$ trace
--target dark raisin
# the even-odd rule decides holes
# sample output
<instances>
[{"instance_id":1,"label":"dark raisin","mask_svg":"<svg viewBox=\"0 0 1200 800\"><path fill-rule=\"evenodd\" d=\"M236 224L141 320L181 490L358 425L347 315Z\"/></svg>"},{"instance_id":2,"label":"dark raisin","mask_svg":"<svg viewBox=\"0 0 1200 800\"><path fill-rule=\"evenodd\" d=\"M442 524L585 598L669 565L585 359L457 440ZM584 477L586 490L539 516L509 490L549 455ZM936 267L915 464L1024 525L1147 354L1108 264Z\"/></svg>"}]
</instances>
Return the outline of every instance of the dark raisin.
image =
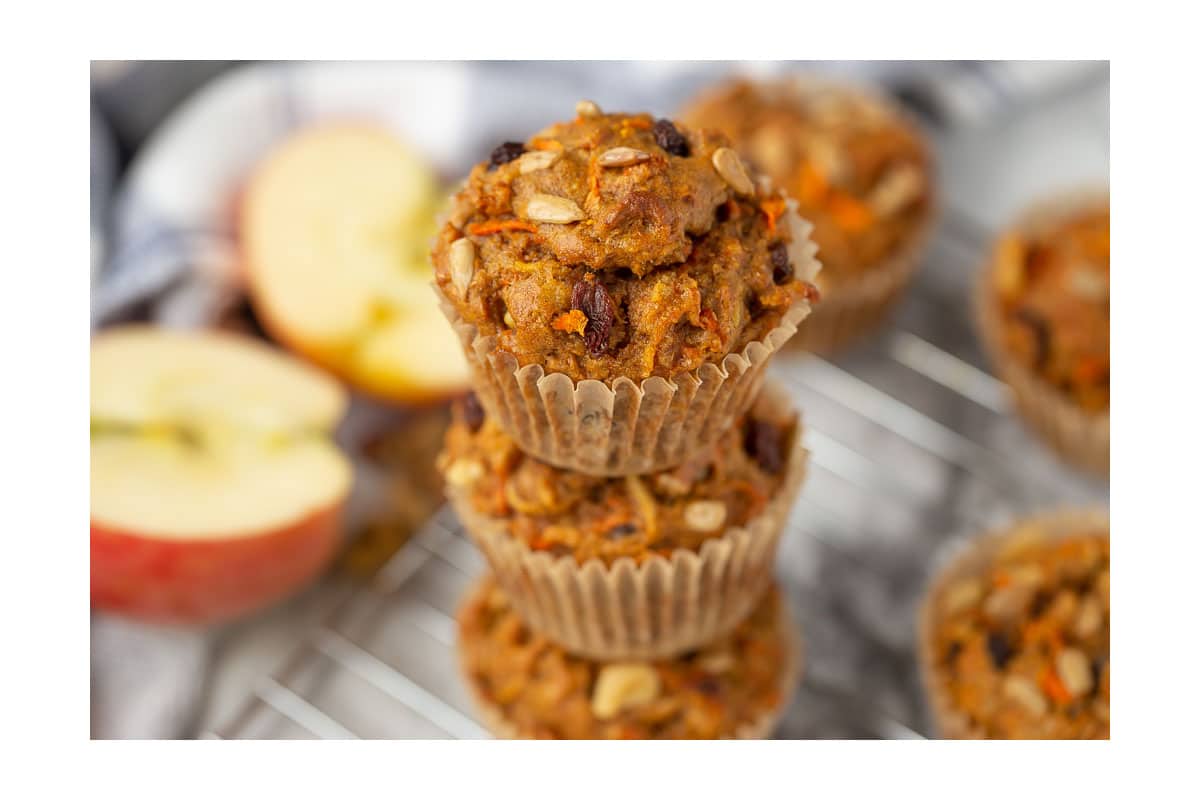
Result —
<instances>
[{"instance_id":1,"label":"dark raisin","mask_svg":"<svg viewBox=\"0 0 1200 800\"><path fill-rule=\"evenodd\" d=\"M483 423L485 416L485 412L479 401L477 396L474 392L470 392L463 399L460 405L463 422L467 425L472 432L477 432Z\"/></svg>"},{"instance_id":2,"label":"dark raisin","mask_svg":"<svg viewBox=\"0 0 1200 800\"><path fill-rule=\"evenodd\" d=\"M584 332L585 345L592 356L599 356L608 348L608 337L614 320L615 308L610 296L603 285L594 280L583 280L576 283L572 292L572 309L581 310L588 319Z\"/></svg>"},{"instance_id":3,"label":"dark raisin","mask_svg":"<svg viewBox=\"0 0 1200 800\"><path fill-rule=\"evenodd\" d=\"M525 147L522 143L509 141L503 143L495 148L490 155L490 162L489 169L508 163L518 158L526 152Z\"/></svg>"},{"instance_id":4,"label":"dark raisin","mask_svg":"<svg viewBox=\"0 0 1200 800\"><path fill-rule=\"evenodd\" d=\"M766 472L776 474L782 470L784 463L783 431L774 424L754 418L749 418L746 425L744 440L744 449L758 464Z\"/></svg>"},{"instance_id":5,"label":"dark raisin","mask_svg":"<svg viewBox=\"0 0 1200 800\"><path fill-rule=\"evenodd\" d=\"M715 677L707 675L696 680L693 685L696 690L703 694L710 696L717 696L720 692L720 683Z\"/></svg>"},{"instance_id":6,"label":"dark raisin","mask_svg":"<svg viewBox=\"0 0 1200 800\"><path fill-rule=\"evenodd\" d=\"M957 657L962 649L962 644L958 641L954 639L947 648L944 659L946 663L951 664Z\"/></svg>"},{"instance_id":7,"label":"dark raisin","mask_svg":"<svg viewBox=\"0 0 1200 800\"><path fill-rule=\"evenodd\" d=\"M783 284L793 280L794 270L787 253L787 245L781 241L771 245L769 249L770 258L773 269L773 279L776 284Z\"/></svg>"},{"instance_id":8,"label":"dark raisin","mask_svg":"<svg viewBox=\"0 0 1200 800\"><path fill-rule=\"evenodd\" d=\"M1034 345L1034 370L1042 370L1049 360L1051 343L1051 331L1046 321L1041 315L1029 308L1023 307L1014 312L1013 318L1027 327L1033 337Z\"/></svg>"},{"instance_id":9,"label":"dark raisin","mask_svg":"<svg viewBox=\"0 0 1200 800\"><path fill-rule=\"evenodd\" d=\"M686 139L669 119L659 119L654 123L653 131L658 145L670 154L682 157L687 157L691 151Z\"/></svg>"},{"instance_id":10,"label":"dark raisin","mask_svg":"<svg viewBox=\"0 0 1200 800\"><path fill-rule=\"evenodd\" d=\"M684 652L677 657L681 661L690 663L695 660L699 656L700 652L698 649L692 649Z\"/></svg>"},{"instance_id":11,"label":"dark raisin","mask_svg":"<svg viewBox=\"0 0 1200 800\"><path fill-rule=\"evenodd\" d=\"M1007 637L1002 634L995 632L989 632L987 639L987 646L989 654L993 664L997 670L1002 670L1012 657L1013 651L1010 643Z\"/></svg>"},{"instance_id":12,"label":"dark raisin","mask_svg":"<svg viewBox=\"0 0 1200 800\"><path fill-rule=\"evenodd\" d=\"M608 530L605 535L609 540L617 540L630 535L636 532L637 528L633 523L623 523Z\"/></svg>"},{"instance_id":13,"label":"dark raisin","mask_svg":"<svg viewBox=\"0 0 1200 800\"><path fill-rule=\"evenodd\" d=\"M1038 590L1035 594L1031 603L1030 611L1030 615L1035 618L1040 616L1049 607L1052 598L1049 592L1042 590Z\"/></svg>"}]
</instances>

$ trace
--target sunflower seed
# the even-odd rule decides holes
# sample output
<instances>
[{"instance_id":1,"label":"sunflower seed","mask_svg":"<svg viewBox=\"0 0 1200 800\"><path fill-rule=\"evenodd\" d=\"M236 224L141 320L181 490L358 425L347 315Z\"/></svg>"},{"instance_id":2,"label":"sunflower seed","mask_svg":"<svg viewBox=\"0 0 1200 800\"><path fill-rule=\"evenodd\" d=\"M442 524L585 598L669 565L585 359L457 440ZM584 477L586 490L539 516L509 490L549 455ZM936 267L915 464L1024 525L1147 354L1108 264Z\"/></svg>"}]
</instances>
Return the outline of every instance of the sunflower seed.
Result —
<instances>
[{"instance_id":1,"label":"sunflower seed","mask_svg":"<svg viewBox=\"0 0 1200 800\"><path fill-rule=\"evenodd\" d=\"M723 147L716 150L712 157L712 163L720 176L736 193L744 195L752 195L754 191L754 186L749 177L741 160L733 150L727 147Z\"/></svg>"},{"instance_id":2,"label":"sunflower seed","mask_svg":"<svg viewBox=\"0 0 1200 800\"><path fill-rule=\"evenodd\" d=\"M1056 657L1055 666L1056 671L1064 686L1074 699L1090 692L1094 685L1090 662L1083 652L1075 648L1068 647L1060 651Z\"/></svg>"},{"instance_id":3,"label":"sunflower seed","mask_svg":"<svg viewBox=\"0 0 1200 800\"><path fill-rule=\"evenodd\" d=\"M524 175L547 168L553 164L560 155L558 151L550 150L539 150L525 153L520 159L518 163L519 174Z\"/></svg>"},{"instance_id":4,"label":"sunflower seed","mask_svg":"<svg viewBox=\"0 0 1200 800\"><path fill-rule=\"evenodd\" d=\"M714 532L720 529L725 521L727 512L724 502L716 500L698 500L690 503L684 508L684 520L690 529L702 532Z\"/></svg>"},{"instance_id":5,"label":"sunflower seed","mask_svg":"<svg viewBox=\"0 0 1200 800\"><path fill-rule=\"evenodd\" d=\"M657 671L651 665L639 663L610 663L601 667L596 679L591 700L592 713L599 719L610 719L625 710L647 704L659 696L662 687Z\"/></svg>"},{"instance_id":6,"label":"sunflower seed","mask_svg":"<svg viewBox=\"0 0 1200 800\"><path fill-rule=\"evenodd\" d=\"M598 157L597 162L601 167L622 167L642 162L651 158L648 153L634 148L626 147L615 147L606 151Z\"/></svg>"},{"instance_id":7,"label":"sunflower seed","mask_svg":"<svg viewBox=\"0 0 1200 800\"><path fill-rule=\"evenodd\" d=\"M603 114L598 105L592 101L584 99L577 102L575 109L577 116L582 117L597 117Z\"/></svg>"},{"instance_id":8,"label":"sunflower seed","mask_svg":"<svg viewBox=\"0 0 1200 800\"><path fill-rule=\"evenodd\" d=\"M461 297L466 297L469 285L473 277L475 260L475 249L471 240L464 237L457 240L450 246L449 253L450 272L453 284L458 291Z\"/></svg>"},{"instance_id":9,"label":"sunflower seed","mask_svg":"<svg viewBox=\"0 0 1200 800\"><path fill-rule=\"evenodd\" d=\"M918 198L925 184L921 172L913 164L902 164L889 170L876 185L869 196L869 202L874 211L881 216L890 216L904 209Z\"/></svg>"},{"instance_id":10,"label":"sunflower seed","mask_svg":"<svg viewBox=\"0 0 1200 800\"><path fill-rule=\"evenodd\" d=\"M485 471L482 463L473 459L459 459L452 462L445 471L445 479L451 485L458 488L468 488L484 476Z\"/></svg>"},{"instance_id":11,"label":"sunflower seed","mask_svg":"<svg viewBox=\"0 0 1200 800\"><path fill-rule=\"evenodd\" d=\"M552 195L539 193L532 196L526 204L525 217L531 220L539 222L564 224L574 222L584 218L583 212L575 202L569 199Z\"/></svg>"},{"instance_id":12,"label":"sunflower seed","mask_svg":"<svg viewBox=\"0 0 1200 800\"><path fill-rule=\"evenodd\" d=\"M1003 692L1006 697L1022 706L1033 715L1041 715L1047 711L1048 703L1038 688L1030 679L1017 675L1010 675L1004 679Z\"/></svg>"}]
</instances>

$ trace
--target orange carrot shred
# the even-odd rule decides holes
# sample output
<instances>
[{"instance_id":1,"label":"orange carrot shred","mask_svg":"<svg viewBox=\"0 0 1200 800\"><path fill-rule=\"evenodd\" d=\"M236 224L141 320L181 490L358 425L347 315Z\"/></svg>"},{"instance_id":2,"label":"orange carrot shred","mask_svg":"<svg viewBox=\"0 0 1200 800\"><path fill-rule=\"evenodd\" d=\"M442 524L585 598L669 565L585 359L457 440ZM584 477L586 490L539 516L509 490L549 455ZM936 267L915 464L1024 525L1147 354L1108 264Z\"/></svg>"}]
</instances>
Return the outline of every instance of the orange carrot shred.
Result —
<instances>
[{"instance_id":1,"label":"orange carrot shred","mask_svg":"<svg viewBox=\"0 0 1200 800\"><path fill-rule=\"evenodd\" d=\"M839 226L845 230L852 233L864 231L870 226L873 220L873 215L869 207L848 194L841 192L833 192L829 198L829 206L830 212Z\"/></svg>"},{"instance_id":2,"label":"orange carrot shred","mask_svg":"<svg viewBox=\"0 0 1200 800\"><path fill-rule=\"evenodd\" d=\"M533 233L537 231L536 226L529 222L518 219L509 219L507 220L494 220L468 225L467 232L471 235L488 235L504 231L523 231Z\"/></svg>"},{"instance_id":3,"label":"orange carrot shred","mask_svg":"<svg viewBox=\"0 0 1200 800\"><path fill-rule=\"evenodd\" d=\"M1044 692L1053 700L1059 704L1065 705L1071 701L1071 694L1053 669L1049 667L1044 667L1040 676L1040 685Z\"/></svg>"},{"instance_id":4,"label":"orange carrot shred","mask_svg":"<svg viewBox=\"0 0 1200 800\"><path fill-rule=\"evenodd\" d=\"M586 314L582 310L576 309L569 310L571 311L561 313L554 318L551 323L551 327L555 330L583 335L585 329L588 321Z\"/></svg>"},{"instance_id":5,"label":"orange carrot shred","mask_svg":"<svg viewBox=\"0 0 1200 800\"><path fill-rule=\"evenodd\" d=\"M768 232L775 233L777 221L782 217L786 210L786 201L781 197L773 197L762 201L761 208L766 218L767 224Z\"/></svg>"}]
</instances>

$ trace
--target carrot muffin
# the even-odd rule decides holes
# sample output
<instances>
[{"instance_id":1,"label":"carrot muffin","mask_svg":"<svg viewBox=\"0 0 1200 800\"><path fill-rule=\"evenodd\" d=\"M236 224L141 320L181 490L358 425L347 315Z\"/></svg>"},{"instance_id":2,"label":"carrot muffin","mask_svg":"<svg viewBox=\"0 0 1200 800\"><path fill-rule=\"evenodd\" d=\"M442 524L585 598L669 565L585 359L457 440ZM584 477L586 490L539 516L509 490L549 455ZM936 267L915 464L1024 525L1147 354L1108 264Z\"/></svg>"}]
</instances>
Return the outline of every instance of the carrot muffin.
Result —
<instances>
[{"instance_id":1,"label":"carrot muffin","mask_svg":"<svg viewBox=\"0 0 1200 800\"><path fill-rule=\"evenodd\" d=\"M783 194L760 186L722 135L690 129L646 114L603 114L592 103L582 102L573 121L550 126L527 141L500 144L487 162L476 165L456 197L433 249L436 285L476 371L481 402L522 447L553 463L590 472L625 474L677 464L690 448L711 442L747 405L769 354L791 336L817 294L811 281L818 268L806 225L795 215ZM587 439L598 428L602 439L591 448ZM684 422L691 424L692 436L679 437Z\"/></svg>"},{"instance_id":2,"label":"carrot muffin","mask_svg":"<svg viewBox=\"0 0 1200 800\"><path fill-rule=\"evenodd\" d=\"M459 611L459 650L465 677L486 725L497 735L507 738L569 739L678 739L765 738L785 708L799 674L799 647L778 591L773 588L748 618L731 633L673 660L630 662L594 662L572 656L528 628L493 579L484 578Z\"/></svg>"},{"instance_id":3,"label":"carrot muffin","mask_svg":"<svg viewBox=\"0 0 1200 800\"><path fill-rule=\"evenodd\" d=\"M471 395L456 406L439 464L458 514L530 626L570 650L595 658L670 656L729 630L751 611L769 582L776 545L802 479L806 453L799 445L799 422L780 389L769 386L752 409L712 445L674 469L640 476L598 477L556 468L522 452Z\"/></svg>"},{"instance_id":4,"label":"carrot muffin","mask_svg":"<svg viewBox=\"0 0 1200 800\"><path fill-rule=\"evenodd\" d=\"M954 738L1107 738L1109 734L1109 553L1107 520L1101 516L1071 513L1036 519L1009 533L987 537L975 544L938 581L926 602L922 623L923 667L942 734Z\"/></svg>"},{"instance_id":5,"label":"carrot muffin","mask_svg":"<svg viewBox=\"0 0 1200 800\"><path fill-rule=\"evenodd\" d=\"M1066 201L1036 210L996 242L982 288L985 338L1001 374L1011 384L1021 409L1070 461L1104 471L1108 462L1109 354L1109 210L1107 198L1095 196Z\"/></svg>"},{"instance_id":6,"label":"carrot muffin","mask_svg":"<svg viewBox=\"0 0 1200 800\"><path fill-rule=\"evenodd\" d=\"M826 299L795 340L810 349L832 350L875 324L908 281L935 207L930 157L920 132L890 102L865 90L805 78L793 77L761 82L734 80L711 89L691 104L682 117L696 127L719 129L729 135L754 167L762 170L799 202L798 214L813 223L823 269L817 283Z\"/></svg>"}]
</instances>

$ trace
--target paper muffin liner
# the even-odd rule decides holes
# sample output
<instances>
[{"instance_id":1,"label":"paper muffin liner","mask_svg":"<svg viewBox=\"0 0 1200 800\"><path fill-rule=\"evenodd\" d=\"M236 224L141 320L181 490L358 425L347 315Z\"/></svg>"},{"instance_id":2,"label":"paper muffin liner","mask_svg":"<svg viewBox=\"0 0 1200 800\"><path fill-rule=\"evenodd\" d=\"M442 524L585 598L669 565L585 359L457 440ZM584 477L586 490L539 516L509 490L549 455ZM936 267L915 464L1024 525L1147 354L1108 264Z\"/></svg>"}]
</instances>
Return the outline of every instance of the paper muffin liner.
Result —
<instances>
[{"instance_id":1,"label":"paper muffin liner","mask_svg":"<svg viewBox=\"0 0 1200 800\"><path fill-rule=\"evenodd\" d=\"M555 466L593 475L618 476L659 471L677 466L689 455L708 446L751 406L761 387L770 357L795 335L798 326L812 312L808 301L798 299L773 329L738 352L726 355L719 364L709 363L670 379L655 376L638 383L624 376L608 381L589 379L575 381L562 372L547 373L540 364L520 365L512 354L496 349L496 337L481 335L476 327L465 321L435 283L442 309L462 342L473 375L472 384L486 412L501 425L523 451ZM820 267L812 241L801 241L792 249L793 257L806 260L793 266L797 275L816 275ZM796 217L793 222L794 235L807 238L812 226Z\"/></svg>"},{"instance_id":2,"label":"paper muffin liner","mask_svg":"<svg viewBox=\"0 0 1200 800\"><path fill-rule=\"evenodd\" d=\"M779 621L780 635L784 638L787 654L780 681L780 701L776 707L765 712L757 718L738 727L731 739L753 740L770 738L791 704L803 673L804 665L804 649L802 635L792 620L785 597L780 596ZM461 673L477 712L478 719L493 736L500 739L527 739L514 724L507 719L501 708L486 698L468 669L460 645L459 652Z\"/></svg>"},{"instance_id":3,"label":"paper muffin liner","mask_svg":"<svg viewBox=\"0 0 1200 800\"><path fill-rule=\"evenodd\" d=\"M1082 409L1056 388L1012 356L1004 344L1004 325L992 292L994 261L990 256L975 285L974 309L977 327L989 358L997 374L1008 386L1017 409L1034 430L1070 465L1107 478L1109 468L1109 412L1093 413ZM1059 197L1035 206L1021 216L1011 231L1034 231L1088 207L1108 202L1107 191L1087 190Z\"/></svg>"},{"instance_id":4,"label":"paper muffin liner","mask_svg":"<svg viewBox=\"0 0 1200 800\"><path fill-rule=\"evenodd\" d=\"M924 594L918 614L917 629L917 655L924 691L937 733L943 739L984 739L986 733L971 722L967 716L956 708L943 682L936 647L935 632L938 621L934 604L949 585L960 579L978 574L990 564L1000 549L1023 536L1036 532L1050 539L1061 539L1089 531L1102 530L1107 534L1109 527L1108 512L1101 509L1068 509L1038 514L981 535L951 542L937 560L938 567Z\"/></svg>"},{"instance_id":5,"label":"paper muffin liner","mask_svg":"<svg viewBox=\"0 0 1200 800\"><path fill-rule=\"evenodd\" d=\"M499 583L527 625L574 654L600 660L667 658L698 646L735 628L752 610L772 581L775 554L791 508L805 476L808 455L801 442L802 427L798 422L781 485L762 511L745 525L732 527L719 537L706 540L698 550L675 550L669 557L654 553L640 563L626 557L609 564L595 558L581 564L572 556L536 551L509 533L506 520L477 513L461 490L448 488L449 497L466 530L485 555ZM791 408L781 390L769 385L763 395L770 408Z\"/></svg>"}]
</instances>

